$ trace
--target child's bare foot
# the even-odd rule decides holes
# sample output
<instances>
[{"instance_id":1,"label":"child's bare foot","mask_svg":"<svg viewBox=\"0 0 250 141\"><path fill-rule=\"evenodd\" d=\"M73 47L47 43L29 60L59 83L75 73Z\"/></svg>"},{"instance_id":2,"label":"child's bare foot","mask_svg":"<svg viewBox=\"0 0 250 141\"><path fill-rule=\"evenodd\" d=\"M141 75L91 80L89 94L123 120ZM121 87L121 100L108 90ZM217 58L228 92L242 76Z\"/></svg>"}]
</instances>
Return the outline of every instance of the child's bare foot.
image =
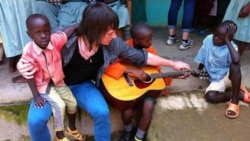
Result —
<instances>
[{"instance_id":1,"label":"child's bare foot","mask_svg":"<svg viewBox=\"0 0 250 141\"><path fill-rule=\"evenodd\" d=\"M20 75L19 76L13 77L12 80L13 83L27 83L27 79Z\"/></svg>"}]
</instances>

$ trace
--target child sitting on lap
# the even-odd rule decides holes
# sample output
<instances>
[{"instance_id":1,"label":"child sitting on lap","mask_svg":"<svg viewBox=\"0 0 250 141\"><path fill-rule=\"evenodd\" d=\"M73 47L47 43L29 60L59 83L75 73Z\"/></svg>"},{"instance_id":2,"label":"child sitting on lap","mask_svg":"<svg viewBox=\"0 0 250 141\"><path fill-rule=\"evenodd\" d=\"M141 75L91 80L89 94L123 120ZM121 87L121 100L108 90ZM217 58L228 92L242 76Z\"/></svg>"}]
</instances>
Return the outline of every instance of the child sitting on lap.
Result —
<instances>
[{"instance_id":1,"label":"child sitting on lap","mask_svg":"<svg viewBox=\"0 0 250 141\"><path fill-rule=\"evenodd\" d=\"M69 121L69 125L66 129L66 134L78 140L84 140L85 136L84 136L76 129L75 124L77 105L76 100L71 91L64 82L64 74L62 70L61 51L62 48L67 41L67 37L69 37L77 29L78 25L74 25L66 29L62 32L51 34L51 27L49 21L47 17L41 14L33 14L27 18L26 23L27 29L28 29L27 33L33 41L29 42L25 47L22 55L22 59L29 61L33 66L36 70L34 78L28 79L28 83L33 95L34 101L30 104L34 104L34 107L39 108L44 108L46 101L50 103L54 117L55 126L56 134L56 141L69 141L64 134L64 125L65 105L67 108L68 117Z\"/></svg>"}]
</instances>

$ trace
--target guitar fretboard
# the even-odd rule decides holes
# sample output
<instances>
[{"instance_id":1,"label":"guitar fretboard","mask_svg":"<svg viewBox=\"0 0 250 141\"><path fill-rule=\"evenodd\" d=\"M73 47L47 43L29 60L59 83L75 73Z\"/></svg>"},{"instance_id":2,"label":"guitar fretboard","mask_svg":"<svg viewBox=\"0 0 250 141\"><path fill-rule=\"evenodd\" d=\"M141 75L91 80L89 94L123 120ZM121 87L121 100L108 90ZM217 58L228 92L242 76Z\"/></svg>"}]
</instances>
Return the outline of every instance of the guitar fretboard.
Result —
<instances>
[{"instance_id":1,"label":"guitar fretboard","mask_svg":"<svg viewBox=\"0 0 250 141\"><path fill-rule=\"evenodd\" d=\"M180 71L178 72L174 72L160 73L150 74L151 78L155 79L156 78L161 78L174 77L183 76L184 74L184 72Z\"/></svg>"}]
</instances>

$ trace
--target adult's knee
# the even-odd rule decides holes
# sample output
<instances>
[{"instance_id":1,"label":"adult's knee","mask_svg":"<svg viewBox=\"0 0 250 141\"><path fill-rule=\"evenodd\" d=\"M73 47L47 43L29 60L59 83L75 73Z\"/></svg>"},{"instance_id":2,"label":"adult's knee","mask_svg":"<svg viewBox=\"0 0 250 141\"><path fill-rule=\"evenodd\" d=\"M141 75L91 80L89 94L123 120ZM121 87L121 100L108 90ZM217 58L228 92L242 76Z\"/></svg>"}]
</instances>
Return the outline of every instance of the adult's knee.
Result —
<instances>
[{"instance_id":1,"label":"adult's knee","mask_svg":"<svg viewBox=\"0 0 250 141\"><path fill-rule=\"evenodd\" d=\"M110 115L110 112L108 108L101 108L97 110L96 110L95 114L98 116L102 117L106 117Z\"/></svg>"},{"instance_id":2,"label":"adult's knee","mask_svg":"<svg viewBox=\"0 0 250 141\"><path fill-rule=\"evenodd\" d=\"M110 117L110 112L108 108L100 108L96 109L96 110L92 112L92 115L95 121L98 122L103 121L101 122L108 121L109 121Z\"/></svg>"},{"instance_id":3,"label":"adult's knee","mask_svg":"<svg viewBox=\"0 0 250 141\"><path fill-rule=\"evenodd\" d=\"M41 127L47 126L48 119L46 119L42 117L29 116L28 119L27 124L28 122L28 127L31 129L39 129L37 128Z\"/></svg>"}]
</instances>

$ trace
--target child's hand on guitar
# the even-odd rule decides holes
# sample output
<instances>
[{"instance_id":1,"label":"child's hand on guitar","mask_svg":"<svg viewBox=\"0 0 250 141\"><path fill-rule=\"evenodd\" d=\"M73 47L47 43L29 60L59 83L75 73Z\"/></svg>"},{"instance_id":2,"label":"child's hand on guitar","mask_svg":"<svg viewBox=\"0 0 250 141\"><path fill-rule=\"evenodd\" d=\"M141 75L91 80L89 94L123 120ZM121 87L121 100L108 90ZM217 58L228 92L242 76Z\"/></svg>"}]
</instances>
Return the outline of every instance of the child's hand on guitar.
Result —
<instances>
[{"instance_id":1,"label":"child's hand on guitar","mask_svg":"<svg viewBox=\"0 0 250 141\"><path fill-rule=\"evenodd\" d=\"M145 81L149 78L147 77L151 77L147 75L145 71L141 69L137 69L127 68L126 71L126 73L128 73L133 76L141 80L141 81Z\"/></svg>"}]
</instances>

